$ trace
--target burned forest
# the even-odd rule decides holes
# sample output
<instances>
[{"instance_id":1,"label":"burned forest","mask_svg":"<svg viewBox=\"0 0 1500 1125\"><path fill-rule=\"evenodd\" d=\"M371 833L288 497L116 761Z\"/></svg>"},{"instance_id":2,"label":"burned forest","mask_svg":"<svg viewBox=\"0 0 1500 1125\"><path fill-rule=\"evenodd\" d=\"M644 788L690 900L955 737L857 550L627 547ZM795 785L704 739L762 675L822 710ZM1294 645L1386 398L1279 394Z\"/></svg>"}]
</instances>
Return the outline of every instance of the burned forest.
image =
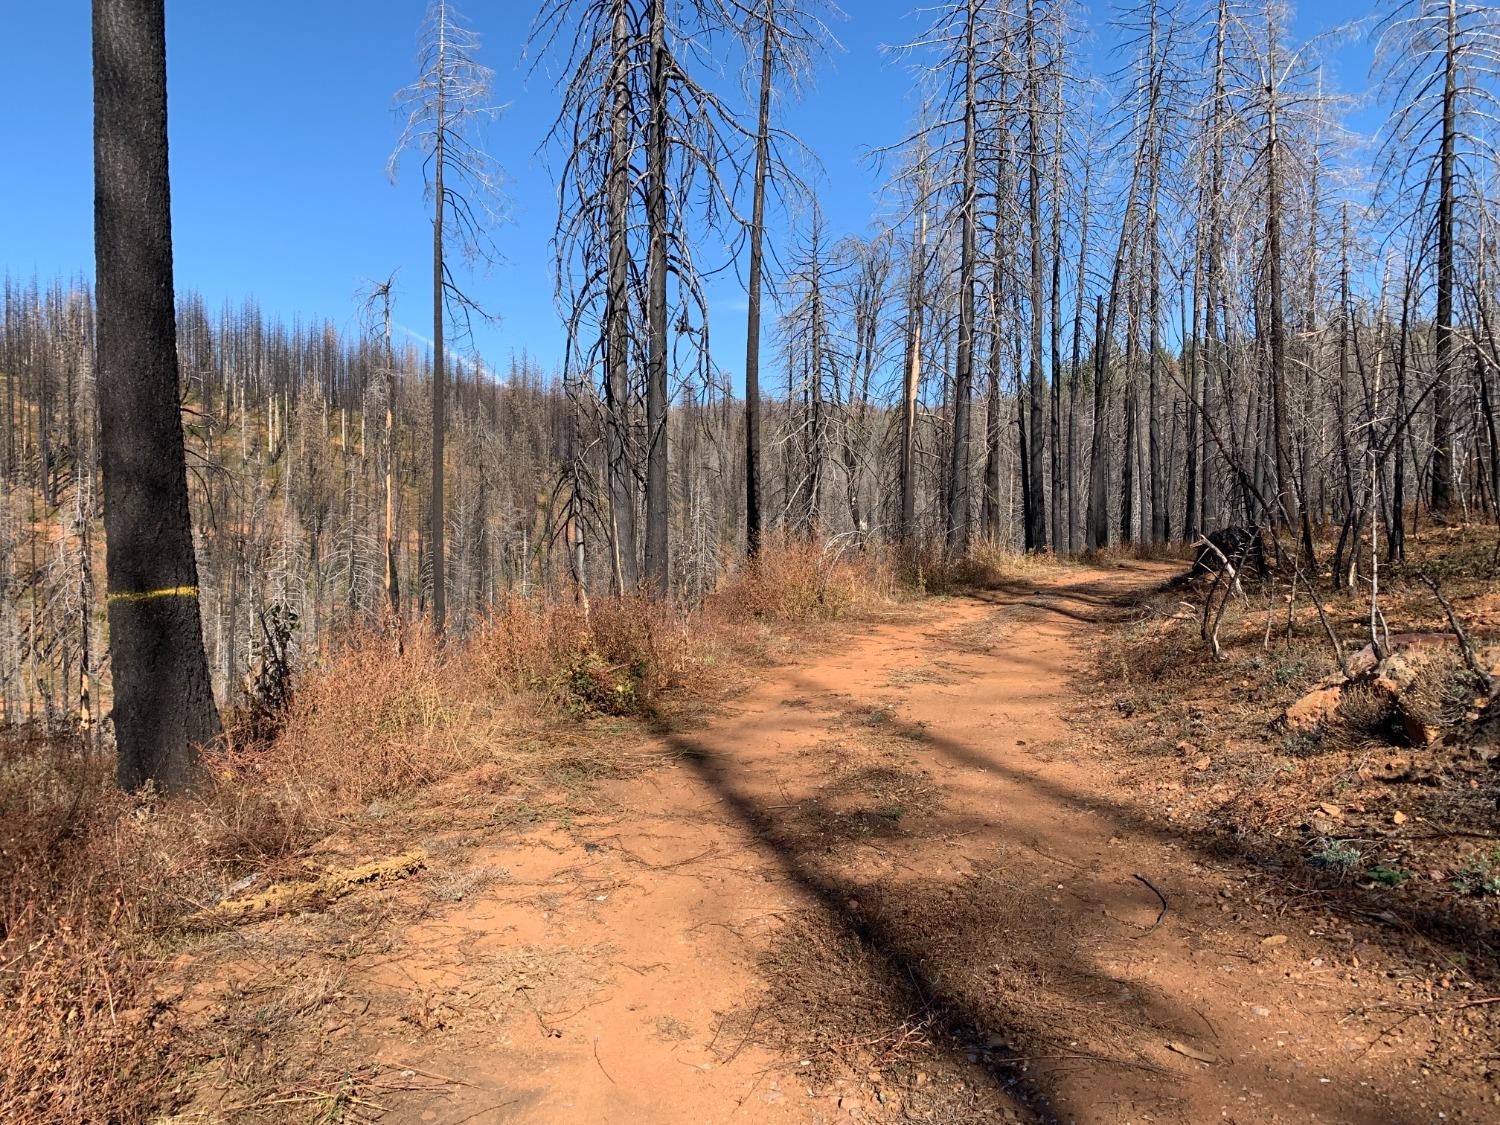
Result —
<instances>
[{"instance_id":1,"label":"burned forest","mask_svg":"<svg viewBox=\"0 0 1500 1125\"><path fill-rule=\"evenodd\" d=\"M920 6L823 0L401 0L301 14L181 11L158 0L92 0L90 19L27 13L19 28L59 52L44 71L17 41L0 56L70 95L0 132L16 155L55 133L44 176L0 190L0 1066L0 1118L19 1121L817 1122L1487 1120L1500 1102L1500 292L1500 6L1477 1L951 0ZM281 88L243 82L225 44L237 38L298 76Z\"/></svg>"}]
</instances>

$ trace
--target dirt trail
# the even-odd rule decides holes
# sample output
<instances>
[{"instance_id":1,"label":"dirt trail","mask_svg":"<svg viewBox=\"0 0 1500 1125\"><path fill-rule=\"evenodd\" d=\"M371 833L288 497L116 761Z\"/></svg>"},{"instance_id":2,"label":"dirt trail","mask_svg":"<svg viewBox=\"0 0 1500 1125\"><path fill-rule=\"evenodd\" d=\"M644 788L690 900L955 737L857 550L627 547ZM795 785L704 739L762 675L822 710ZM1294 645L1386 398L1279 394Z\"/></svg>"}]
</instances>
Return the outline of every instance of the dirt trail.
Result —
<instances>
[{"instance_id":1,"label":"dirt trail","mask_svg":"<svg viewBox=\"0 0 1500 1125\"><path fill-rule=\"evenodd\" d=\"M1064 724L1090 624L1118 614L1120 599L1162 577L1163 569L1143 564L1120 570L1066 570L1020 589L933 603L919 620L884 624L815 659L771 671L725 715L693 731L663 733L676 763L611 788L618 812L486 850L479 858L503 879L405 934L380 972L432 1013L428 1032L392 1021L378 1054L444 1080L441 1093L397 1095L386 1121L551 1123L828 1122L928 1120L1402 1122L1438 1119L1421 1086L1390 1065L1373 1030L1340 1025L1361 999L1357 978L1341 969L1353 953L1291 919L1227 928L1222 904L1239 886L1236 865L1155 829L1091 762L1088 740ZM481 1024L469 1000L498 990L504 1002Z\"/></svg>"}]
</instances>

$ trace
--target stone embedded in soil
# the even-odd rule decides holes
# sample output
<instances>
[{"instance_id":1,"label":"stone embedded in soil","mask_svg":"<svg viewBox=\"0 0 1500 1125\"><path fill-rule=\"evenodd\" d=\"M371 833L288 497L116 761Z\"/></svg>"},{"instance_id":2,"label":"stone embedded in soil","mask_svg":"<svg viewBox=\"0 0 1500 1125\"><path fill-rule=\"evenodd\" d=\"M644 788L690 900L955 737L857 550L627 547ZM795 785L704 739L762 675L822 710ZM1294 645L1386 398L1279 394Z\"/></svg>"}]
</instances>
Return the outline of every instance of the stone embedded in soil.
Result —
<instances>
[{"instance_id":1,"label":"stone embedded in soil","mask_svg":"<svg viewBox=\"0 0 1500 1125\"><path fill-rule=\"evenodd\" d=\"M1288 730L1294 733L1310 733L1321 727L1335 716L1343 695L1343 684L1339 683L1314 688L1287 708L1284 714L1284 721Z\"/></svg>"},{"instance_id":2,"label":"stone embedded in soil","mask_svg":"<svg viewBox=\"0 0 1500 1125\"><path fill-rule=\"evenodd\" d=\"M1314 687L1284 710L1282 720L1285 729L1296 734L1311 735L1337 718L1351 689L1362 688L1382 699L1385 711L1398 723L1405 741L1413 746L1428 746L1441 736L1441 730L1428 722L1409 705L1408 697L1417 680L1418 670L1415 655L1410 651L1396 651L1375 663L1368 647L1349 662L1351 676L1335 673L1317 682Z\"/></svg>"}]
</instances>

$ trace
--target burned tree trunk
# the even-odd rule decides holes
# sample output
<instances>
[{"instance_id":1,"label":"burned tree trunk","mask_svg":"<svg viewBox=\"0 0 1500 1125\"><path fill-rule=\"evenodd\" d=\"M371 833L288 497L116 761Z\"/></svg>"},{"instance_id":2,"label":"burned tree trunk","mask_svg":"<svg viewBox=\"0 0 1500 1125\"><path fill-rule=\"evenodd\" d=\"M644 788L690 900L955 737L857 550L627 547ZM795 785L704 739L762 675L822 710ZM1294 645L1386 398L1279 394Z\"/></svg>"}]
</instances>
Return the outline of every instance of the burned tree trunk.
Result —
<instances>
[{"instance_id":1,"label":"burned tree trunk","mask_svg":"<svg viewBox=\"0 0 1500 1125\"><path fill-rule=\"evenodd\" d=\"M94 86L95 212L99 374L98 384L106 537L107 596L119 781L126 789L152 783L166 790L182 790L193 776L194 748L217 734L218 722L202 637L179 399L169 194L164 10L161 0L95 0L92 17Z\"/></svg>"}]
</instances>

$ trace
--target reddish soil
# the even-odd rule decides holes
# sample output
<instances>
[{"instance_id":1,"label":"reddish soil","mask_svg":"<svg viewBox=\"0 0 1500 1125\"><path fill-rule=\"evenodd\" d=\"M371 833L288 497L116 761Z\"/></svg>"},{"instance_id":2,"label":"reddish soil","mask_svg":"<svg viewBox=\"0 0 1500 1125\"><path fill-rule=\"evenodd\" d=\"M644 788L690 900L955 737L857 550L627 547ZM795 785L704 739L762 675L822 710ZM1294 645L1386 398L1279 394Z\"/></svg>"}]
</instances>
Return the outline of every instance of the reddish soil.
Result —
<instances>
[{"instance_id":1,"label":"reddish soil","mask_svg":"<svg viewBox=\"0 0 1500 1125\"><path fill-rule=\"evenodd\" d=\"M1100 1121L1391 1122L1494 1119L1493 1084L1424 1072L1389 997L1384 968L1397 953L1315 916L1246 904L1245 863L1161 826L1145 794L1124 790L1100 764L1088 730L1064 721L1079 705L1073 680L1092 630L1124 614L1123 602L1176 569L1138 562L1116 570L1062 569L1008 591L936 601L800 662L771 670L721 714L660 736L667 765L606 787L606 812L491 844L470 855L472 889L456 884L455 901L348 961L346 990L406 998L326 1024L327 1048L399 1076L354 1103L384 1121L571 1123Z\"/></svg>"}]
</instances>

